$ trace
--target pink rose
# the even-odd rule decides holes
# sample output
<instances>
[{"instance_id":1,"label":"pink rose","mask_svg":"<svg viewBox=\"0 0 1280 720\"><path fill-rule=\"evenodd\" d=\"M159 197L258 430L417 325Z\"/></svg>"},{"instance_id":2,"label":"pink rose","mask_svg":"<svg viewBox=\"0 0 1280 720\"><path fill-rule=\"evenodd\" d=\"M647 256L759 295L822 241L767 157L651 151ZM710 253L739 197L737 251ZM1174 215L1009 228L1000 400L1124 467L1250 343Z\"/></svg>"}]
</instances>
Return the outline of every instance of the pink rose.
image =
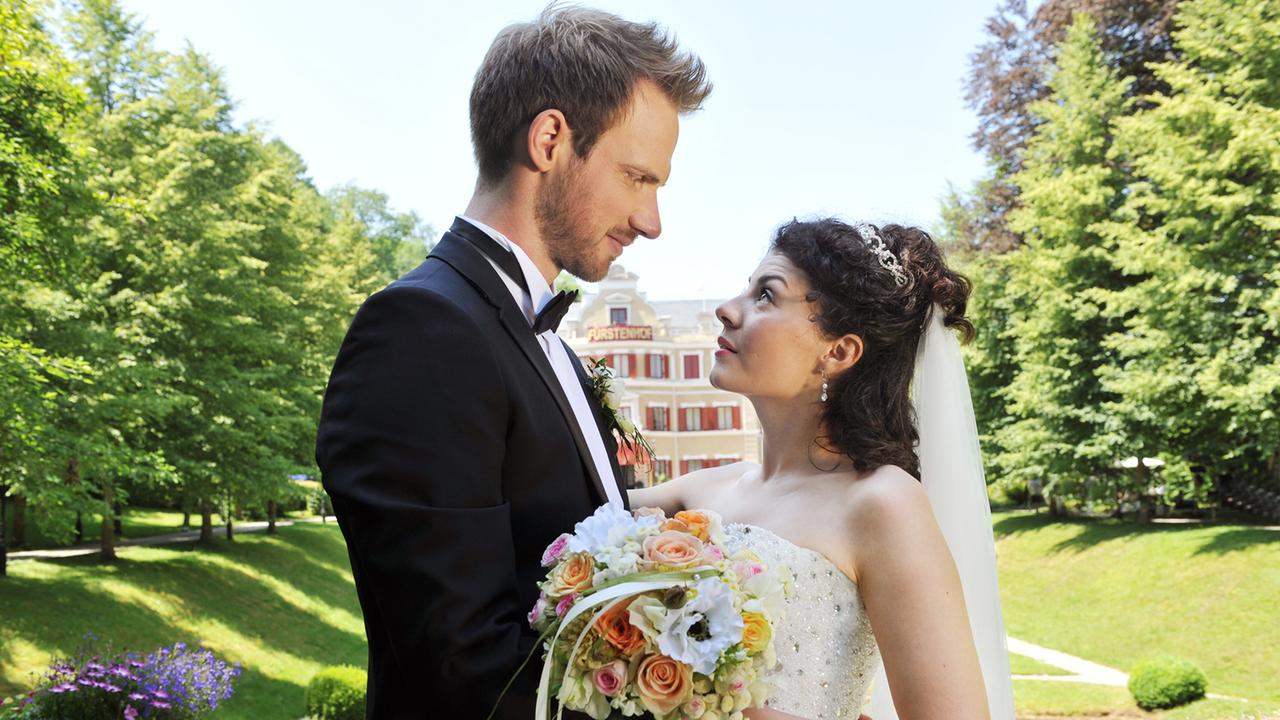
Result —
<instances>
[{"instance_id":1,"label":"pink rose","mask_svg":"<svg viewBox=\"0 0 1280 720\"><path fill-rule=\"evenodd\" d=\"M592 679L597 690L607 697L614 697L624 688L627 670L627 663L621 660L616 660L594 671Z\"/></svg>"},{"instance_id":2,"label":"pink rose","mask_svg":"<svg viewBox=\"0 0 1280 720\"><path fill-rule=\"evenodd\" d=\"M655 507L641 507L639 508L634 508L632 512L634 518L638 520L647 517L651 517L656 519L660 523L666 520L665 512L661 508Z\"/></svg>"},{"instance_id":3,"label":"pink rose","mask_svg":"<svg viewBox=\"0 0 1280 720\"><path fill-rule=\"evenodd\" d=\"M541 562L543 567L550 567L555 564L564 553L572 536L567 533L561 533L546 549L543 554Z\"/></svg>"},{"instance_id":4,"label":"pink rose","mask_svg":"<svg viewBox=\"0 0 1280 720\"><path fill-rule=\"evenodd\" d=\"M555 609L557 617L563 617L568 611L573 604L580 597L576 592L560 599Z\"/></svg>"},{"instance_id":5,"label":"pink rose","mask_svg":"<svg viewBox=\"0 0 1280 720\"><path fill-rule=\"evenodd\" d=\"M710 563L715 563L723 560L724 556L722 551L717 546L708 543L704 549L704 558Z\"/></svg>"},{"instance_id":6,"label":"pink rose","mask_svg":"<svg viewBox=\"0 0 1280 720\"><path fill-rule=\"evenodd\" d=\"M546 595L540 592L540 596L533 608L528 615L528 621L531 626L536 624L546 612L548 605Z\"/></svg>"},{"instance_id":7,"label":"pink rose","mask_svg":"<svg viewBox=\"0 0 1280 720\"><path fill-rule=\"evenodd\" d=\"M733 564L732 569L737 576L740 582L744 582L752 577L761 573L764 569L762 565L758 563L746 561L740 561Z\"/></svg>"},{"instance_id":8,"label":"pink rose","mask_svg":"<svg viewBox=\"0 0 1280 720\"><path fill-rule=\"evenodd\" d=\"M643 558L640 563L643 569L683 569L697 564L701 559L704 548L703 542L688 533L672 530L646 538L643 542Z\"/></svg>"}]
</instances>

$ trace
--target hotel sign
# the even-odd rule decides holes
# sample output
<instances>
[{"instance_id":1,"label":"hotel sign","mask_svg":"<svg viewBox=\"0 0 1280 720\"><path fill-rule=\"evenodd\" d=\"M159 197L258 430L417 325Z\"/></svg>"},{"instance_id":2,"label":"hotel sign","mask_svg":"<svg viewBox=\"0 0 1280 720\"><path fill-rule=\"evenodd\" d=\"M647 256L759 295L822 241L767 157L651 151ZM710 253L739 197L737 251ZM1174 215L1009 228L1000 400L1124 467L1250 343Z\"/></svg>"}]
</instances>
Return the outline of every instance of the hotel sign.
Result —
<instances>
[{"instance_id":1,"label":"hotel sign","mask_svg":"<svg viewBox=\"0 0 1280 720\"><path fill-rule=\"evenodd\" d=\"M588 327L588 342L616 341L653 341L653 330L652 326L612 325L608 326Z\"/></svg>"}]
</instances>

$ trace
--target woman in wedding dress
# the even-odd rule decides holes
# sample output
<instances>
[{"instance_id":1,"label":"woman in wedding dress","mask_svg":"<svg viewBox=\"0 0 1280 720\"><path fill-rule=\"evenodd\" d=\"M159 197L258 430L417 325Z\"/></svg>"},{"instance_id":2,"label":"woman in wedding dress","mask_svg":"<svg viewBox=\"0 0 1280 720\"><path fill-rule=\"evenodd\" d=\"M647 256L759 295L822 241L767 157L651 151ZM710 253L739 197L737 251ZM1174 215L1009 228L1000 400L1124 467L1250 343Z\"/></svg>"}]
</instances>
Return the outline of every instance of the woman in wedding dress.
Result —
<instances>
[{"instance_id":1,"label":"woman in wedding dress","mask_svg":"<svg viewBox=\"0 0 1280 720\"><path fill-rule=\"evenodd\" d=\"M764 433L761 464L741 463L694 472L655 487L630 491L631 506L661 506L669 515L683 509L708 508L722 515L730 541L748 546L768 562L789 566L796 579L785 617L774 633L779 662L768 707L746 713L752 720L855 719L865 711L875 720L941 718L1012 718L1012 700L994 579L989 517L979 459L966 475L960 461L940 460L920 471L926 452L916 421L922 359L925 341L941 349L953 330L970 337L974 329L964 315L970 284L946 266L939 248L924 230L892 225L881 228L826 220L790 223L780 228L744 293L716 308L723 330L710 379L715 387L743 394L752 402ZM959 482L970 483L969 515L955 524L975 540L944 537L937 489ZM995 648L979 662L972 605L994 606ZM977 565L989 569L989 589L972 589L956 567L970 565L971 545L977 547ZM960 366L954 405L968 411L960 424L972 425L972 411L958 351L949 363ZM948 428L930 442L977 455L976 435L952 438ZM888 682L869 706L864 702L878 670Z\"/></svg>"}]
</instances>

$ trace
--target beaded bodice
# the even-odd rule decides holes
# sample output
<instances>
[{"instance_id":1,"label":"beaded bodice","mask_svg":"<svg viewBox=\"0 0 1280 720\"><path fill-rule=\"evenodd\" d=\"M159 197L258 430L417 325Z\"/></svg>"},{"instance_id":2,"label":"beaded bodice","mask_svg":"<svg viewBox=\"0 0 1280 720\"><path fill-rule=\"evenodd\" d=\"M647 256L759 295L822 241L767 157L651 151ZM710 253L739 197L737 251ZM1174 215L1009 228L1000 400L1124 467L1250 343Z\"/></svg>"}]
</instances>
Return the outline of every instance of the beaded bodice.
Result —
<instances>
[{"instance_id":1,"label":"beaded bodice","mask_svg":"<svg viewBox=\"0 0 1280 720\"><path fill-rule=\"evenodd\" d=\"M779 662L772 678L773 692L766 704L770 708L811 720L857 720L879 661L879 654L867 615L856 585L827 558L814 550L800 547L759 526L732 523L726 525L725 531L730 548L745 547L756 553L767 565L789 567L794 578L793 591L786 603L786 615L775 628L774 643Z\"/></svg>"}]
</instances>

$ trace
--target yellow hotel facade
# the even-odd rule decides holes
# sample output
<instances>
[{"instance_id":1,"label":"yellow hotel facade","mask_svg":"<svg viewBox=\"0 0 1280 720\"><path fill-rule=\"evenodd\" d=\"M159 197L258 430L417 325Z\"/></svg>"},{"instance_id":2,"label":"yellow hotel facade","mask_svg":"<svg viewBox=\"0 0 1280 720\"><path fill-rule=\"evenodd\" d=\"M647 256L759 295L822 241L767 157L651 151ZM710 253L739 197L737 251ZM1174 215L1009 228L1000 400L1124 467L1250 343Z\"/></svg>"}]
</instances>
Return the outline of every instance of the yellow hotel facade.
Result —
<instances>
[{"instance_id":1,"label":"yellow hotel facade","mask_svg":"<svg viewBox=\"0 0 1280 720\"><path fill-rule=\"evenodd\" d=\"M638 276L615 264L595 292L576 303L563 320L559 333L581 359L604 358L624 381L626 390L620 409L638 425L657 455L651 466L637 465L620 450L620 461L629 486L641 486L696 470L745 460L758 462L760 453L760 427L750 404L740 396L713 388L708 380L721 327L713 312L719 300L648 301L638 287Z\"/></svg>"}]
</instances>

